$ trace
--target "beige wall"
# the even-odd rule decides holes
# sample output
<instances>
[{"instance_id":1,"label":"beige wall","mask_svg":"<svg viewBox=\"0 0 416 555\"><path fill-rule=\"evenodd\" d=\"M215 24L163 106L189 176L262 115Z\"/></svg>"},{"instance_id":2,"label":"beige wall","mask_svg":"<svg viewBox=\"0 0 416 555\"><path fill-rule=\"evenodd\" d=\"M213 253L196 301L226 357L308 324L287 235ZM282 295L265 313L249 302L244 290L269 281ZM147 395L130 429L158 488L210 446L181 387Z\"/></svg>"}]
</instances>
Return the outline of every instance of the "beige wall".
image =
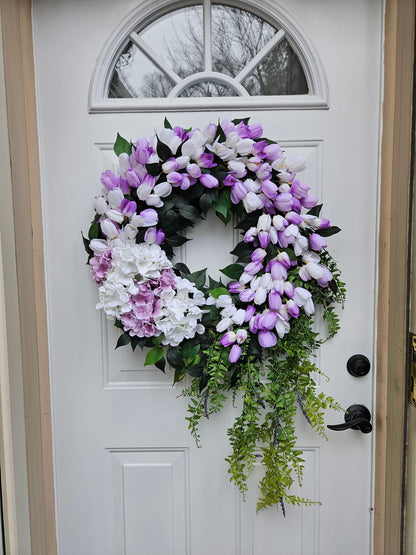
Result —
<instances>
[{"instance_id":1,"label":"beige wall","mask_svg":"<svg viewBox=\"0 0 416 555\"><path fill-rule=\"evenodd\" d=\"M22 368L18 306L15 243L11 183L10 158L5 95L3 52L0 47L0 241L0 397L1 401L0 416L3 433L0 437L0 464L2 469L1 476L4 499L4 515L6 527L6 546L8 555L26 555L31 553L29 520L23 396ZM0 46L2 43L0 24Z\"/></svg>"}]
</instances>

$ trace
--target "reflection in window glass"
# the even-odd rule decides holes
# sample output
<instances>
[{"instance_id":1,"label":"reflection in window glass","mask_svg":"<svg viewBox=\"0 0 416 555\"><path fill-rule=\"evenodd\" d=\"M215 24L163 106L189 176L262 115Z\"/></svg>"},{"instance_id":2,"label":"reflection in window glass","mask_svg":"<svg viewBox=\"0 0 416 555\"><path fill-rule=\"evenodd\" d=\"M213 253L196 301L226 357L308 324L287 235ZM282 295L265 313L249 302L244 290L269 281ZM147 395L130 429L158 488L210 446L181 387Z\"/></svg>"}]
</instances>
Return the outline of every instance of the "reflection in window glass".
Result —
<instances>
[{"instance_id":1,"label":"reflection in window glass","mask_svg":"<svg viewBox=\"0 0 416 555\"><path fill-rule=\"evenodd\" d=\"M108 98L153 97L166 97L174 85L169 78L132 43L130 42L116 64L110 84Z\"/></svg>"},{"instance_id":2,"label":"reflection in window glass","mask_svg":"<svg viewBox=\"0 0 416 555\"><path fill-rule=\"evenodd\" d=\"M214 70L234 77L252 60L276 33L276 29L265 21L251 13L237 8L220 5L212 5L212 62Z\"/></svg>"},{"instance_id":3,"label":"reflection in window glass","mask_svg":"<svg viewBox=\"0 0 416 555\"><path fill-rule=\"evenodd\" d=\"M214 3L206 13L202 5L208 0L202 0L199 4L175 10L157 19L143 29L137 29L142 46L138 48L133 37L117 61L110 80L108 98L167 98L177 82L180 88L182 79L198 74L198 82L182 90L180 97L212 97L239 96L242 85L250 96L290 95L301 95L309 93L306 77L299 60L286 37L264 56L265 47L278 31L276 27L251 12L235 7ZM235 79L259 53L260 61L240 83L234 80L235 86L225 84L214 73L219 73ZM205 48L204 23L211 29L211 48ZM205 64L206 55L211 55L211 59ZM211 20L203 22L206 15Z\"/></svg>"},{"instance_id":4,"label":"reflection in window glass","mask_svg":"<svg viewBox=\"0 0 416 555\"><path fill-rule=\"evenodd\" d=\"M308 93L308 87L304 72L296 55L287 40L283 39L256 67L253 71L242 83L251 96L288 95L299 95Z\"/></svg>"},{"instance_id":5,"label":"reflection in window glass","mask_svg":"<svg viewBox=\"0 0 416 555\"><path fill-rule=\"evenodd\" d=\"M161 18L144 29L140 35L165 62L174 70L176 74L183 78L203 70L203 7L200 5L176 10Z\"/></svg>"},{"instance_id":6,"label":"reflection in window glass","mask_svg":"<svg viewBox=\"0 0 416 555\"><path fill-rule=\"evenodd\" d=\"M218 97L233 96L237 96L237 93L232 88L222 84L211 81L202 81L189 86L183 90L179 97Z\"/></svg>"}]
</instances>

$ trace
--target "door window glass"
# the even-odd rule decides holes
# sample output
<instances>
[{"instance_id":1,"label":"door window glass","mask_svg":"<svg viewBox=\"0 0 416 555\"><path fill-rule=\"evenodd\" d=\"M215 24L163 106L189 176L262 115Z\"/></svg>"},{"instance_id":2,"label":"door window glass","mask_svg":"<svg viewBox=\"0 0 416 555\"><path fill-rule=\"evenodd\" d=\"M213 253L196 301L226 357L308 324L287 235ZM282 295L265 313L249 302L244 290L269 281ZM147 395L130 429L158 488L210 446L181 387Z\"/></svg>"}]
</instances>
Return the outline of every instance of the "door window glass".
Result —
<instances>
[{"instance_id":1,"label":"door window glass","mask_svg":"<svg viewBox=\"0 0 416 555\"><path fill-rule=\"evenodd\" d=\"M207 0L202 3L175 10L157 19L145 27L132 32L125 47L114 65L107 92L107 98L151 98L304 95L309 93L308 83L301 63L287 37L287 33L249 11L221 4L212 4Z\"/></svg>"}]
</instances>

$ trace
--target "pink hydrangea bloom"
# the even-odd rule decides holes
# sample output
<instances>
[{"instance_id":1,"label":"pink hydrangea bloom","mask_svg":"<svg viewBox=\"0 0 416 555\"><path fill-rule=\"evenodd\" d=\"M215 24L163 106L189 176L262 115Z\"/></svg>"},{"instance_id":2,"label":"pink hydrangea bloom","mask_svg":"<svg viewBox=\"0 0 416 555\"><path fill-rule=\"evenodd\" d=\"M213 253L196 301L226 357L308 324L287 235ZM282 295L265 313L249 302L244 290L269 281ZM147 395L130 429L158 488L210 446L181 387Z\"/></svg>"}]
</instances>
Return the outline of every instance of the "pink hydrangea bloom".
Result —
<instances>
[{"instance_id":1,"label":"pink hydrangea bloom","mask_svg":"<svg viewBox=\"0 0 416 555\"><path fill-rule=\"evenodd\" d=\"M108 271L111 266L112 254L112 249L110 248L101 253L95 253L93 257L91 258L89 263L91 267L92 272L94 281L98 284L101 285L105 279Z\"/></svg>"}]
</instances>

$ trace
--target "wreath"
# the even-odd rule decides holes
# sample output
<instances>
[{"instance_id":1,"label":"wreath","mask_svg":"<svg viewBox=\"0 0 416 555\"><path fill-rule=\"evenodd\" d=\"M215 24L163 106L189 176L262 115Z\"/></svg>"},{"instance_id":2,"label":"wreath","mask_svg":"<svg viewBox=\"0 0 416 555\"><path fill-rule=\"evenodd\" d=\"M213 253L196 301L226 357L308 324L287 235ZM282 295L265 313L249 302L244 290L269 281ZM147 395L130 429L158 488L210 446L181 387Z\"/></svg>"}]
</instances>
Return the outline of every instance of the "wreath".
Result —
<instances>
[{"instance_id":1,"label":"wreath","mask_svg":"<svg viewBox=\"0 0 416 555\"><path fill-rule=\"evenodd\" d=\"M164 372L169 365L174 371L173 383L180 382L187 375L192 378L180 393L189 398L187 421L192 435L200 446L198 426L200 420L220 411L229 396L242 398L241 410L228 431L231 452L227 460L231 479L245 496L248 479L259 459L264 468L257 508L278 505L285 512L285 502L306 505L316 502L293 494L289 489L296 478L301 484L304 461L296 443L294 420L298 406L308 423L325 438L324 411L328 408L340 410L338 403L331 397L317 390L314 378L320 372L312 358L324 340L333 336L339 328L339 319L333 308L336 303L343 305L346 293L336 263L327 251L326 238L341 230L320 216L322 206L297 174L305 168L305 158L298 154L288 158L277 142L263 137L262 126L246 119L211 123L203 130L173 127L165 117L164 127L149 140L141 137L135 144L118 135L114 147L119 164L116 172L107 170L101 175L102 191L94 200L95 215L84 243L93 278L98 288L98 306L121 332L116 348L130 343L132 350L148 348L144 365L153 365ZM233 218L243 237L232 252L236 262L220 270L225 278L218 281L206 275L206 268L191 272L182 262L173 264L174 250L189 240L184 233L207 214L212 209L225 225ZM327 323L328 337L320 339L313 326L316 305L323 307L320 313Z\"/></svg>"}]
</instances>

